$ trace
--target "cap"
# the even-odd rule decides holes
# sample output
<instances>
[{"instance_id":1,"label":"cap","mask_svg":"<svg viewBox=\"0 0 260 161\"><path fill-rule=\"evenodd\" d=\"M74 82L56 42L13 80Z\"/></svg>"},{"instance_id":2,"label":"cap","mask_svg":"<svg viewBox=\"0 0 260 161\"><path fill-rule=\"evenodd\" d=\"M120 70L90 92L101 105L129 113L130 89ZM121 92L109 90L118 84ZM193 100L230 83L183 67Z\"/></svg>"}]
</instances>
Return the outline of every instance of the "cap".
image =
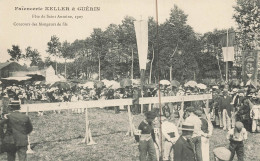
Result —
<instances>
[{"instance_id":1,"label":"cap","mask_svg":"<svg viewBox=\"0 0 260 161\"><path fill-rule=\"evenodd\" d=\"M236 129L241 130L244 126L242 122L239 121L235 123L235 127Z\"/></svg>"},{"instance_id":2,"label":"cap","mask_svg":"<svg viewBox=\"0 0 260 161\"><path fill-rule=\"evenodd\" d=\"M186 110L188 112L194 112L195 110L195 108L193 107L187 107Z\"/></svg>"},{"instance_id":3,"label":"cap","mask_svg":"<svg viewBox=\"0 0 260 161\"><path fill-rule=\"evenodd\" d=\"M202 117L203 112L200 110L196 110L195 109L194 114L200 117L201 115Z\"/></svg>"},{"instance_id":4,"label":"cap","mask_svg":"<svg viewBox=\"0 0 260 161\"><path fill-rule=\"evenodd\" d=\"M145 113L146 118L149 119L154 119L156 117L156 113L151 111L147 111L149 112Z\"/></svg>"}]
</instances>

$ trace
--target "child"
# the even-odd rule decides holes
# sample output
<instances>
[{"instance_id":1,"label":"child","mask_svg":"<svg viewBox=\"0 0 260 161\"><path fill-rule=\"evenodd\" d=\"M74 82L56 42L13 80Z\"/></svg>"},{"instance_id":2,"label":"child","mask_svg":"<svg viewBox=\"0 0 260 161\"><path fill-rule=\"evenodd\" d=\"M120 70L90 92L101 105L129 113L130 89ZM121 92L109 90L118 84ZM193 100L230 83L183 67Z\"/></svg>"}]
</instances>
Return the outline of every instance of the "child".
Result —
<instances>
[{"instance_id":1,"label":"child","mask_svg":"<svg viewBox=\"0 0 260 161\"><path fill-rule=\"evenodd\" d=\"M231 152L231 154L230 161L232 161L236 152L238 159L238 161L243 161L244 159L244 145L243 141L247 139L247 132L242 123L240 122L236 122L235 124L235 128L232 128L232 129L228 131L227 140L228 138L230 140L230 144L229 149Z\"/></svg>"},{"instance_id":2,"label":"child","mask_svg":"<svg viewBox=\"0 0 260 161\"><path fill-rule=\"evenodd\" d=\"M135 137L137 142L139 142L139 149L140 155L139 157L140 161L147 161L145 160L153 161L157 161L156 148L155 150L154 142L155 138L154 132L153 121L156 117L156 113L150 111L146 113L146 119L141 122L138 128L138 129L140 132L140 137Z\"/></svg>"}]
</instances>

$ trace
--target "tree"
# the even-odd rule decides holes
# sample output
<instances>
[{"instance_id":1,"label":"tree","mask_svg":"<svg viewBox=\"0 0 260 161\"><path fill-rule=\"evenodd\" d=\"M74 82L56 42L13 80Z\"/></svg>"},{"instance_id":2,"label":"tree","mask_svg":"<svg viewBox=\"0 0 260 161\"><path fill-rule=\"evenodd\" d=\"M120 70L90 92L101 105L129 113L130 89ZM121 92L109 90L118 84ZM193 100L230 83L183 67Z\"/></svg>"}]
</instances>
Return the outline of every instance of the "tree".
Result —
<instances>
[{"instance_id":1,"label":"tree","mask_svg":"<svg viewBox=\"0 0 260 161\"><path fill-rule=\"evenodd\" d=\"M260 45L259 43L260 37L259 38L260 26L260 12L259 14L260 6L260 1L258 0L237 0L237 5L234 7L235 11L234 18L238 24L238 30L237 37L239 41L240 46L244 49L254 49L255 47Z\"/></svg>"},{"instance_id":2,"label":"tree","mask_svg":"<svg viewBox=\"0 0 260 161\"><path fill-rule=\"evenodd\" d=\"M60 54L61 44L58 37L56 35L52 35L54 36L51 36L51 40L47 43L48 47L47 52L51 55L55 57L55 71L57 75L57 57L60 57Z\"/></svg>"},{"instance_id":3,"label":"tree","mask_svg":"<svg viewBox=\"0 0 260 161\"><path fill-rule=\"evenodd\" d=\"M12 49L8 49L7 51L11 57L10 60L13 61L19 61L22 55L22 52L19 46L17 45L12 45Z\"/></svg>"},{"instance_id":4,"label":"tree","mask_svg":"<svg viewBox=\"0 0 260 161\"><path fill-rule=\"evenodd\" d=\"M22 56L26 59L29 59L31 62L30 66L38 66L39 62L42 62L42 60L40 56L40 54L37 49L35 49L33 50L30 46L26 48L25 51L26 52L25 55Z\"/></svg>"},{"instance_id":5,"label":"tree","mask_svg":"<svg viewBox=\"0 0 260 161\"><path fill-rule=\"evenodd\" d=\"M69 43L66 41L65 40L62 44L60 51L62 56L65 60L65 70L64 68L65 74L65 78L67 78L67 68L66 70L67 66L67 59L72 59L74 56L73 52L73 48L71 47L70 43Z\"/></svg>"}]
</instances>

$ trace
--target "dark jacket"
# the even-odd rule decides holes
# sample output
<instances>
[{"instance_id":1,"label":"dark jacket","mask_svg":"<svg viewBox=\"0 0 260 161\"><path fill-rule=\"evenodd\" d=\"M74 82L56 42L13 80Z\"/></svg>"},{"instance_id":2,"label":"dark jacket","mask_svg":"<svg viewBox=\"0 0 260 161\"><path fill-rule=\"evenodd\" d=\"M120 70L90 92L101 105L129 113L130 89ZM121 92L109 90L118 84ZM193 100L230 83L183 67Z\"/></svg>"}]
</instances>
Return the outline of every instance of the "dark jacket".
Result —
<instances>
[{"instance_id":1,"label":"dark jacket","mask_svg":"<svg viewBox=\"0 0 260 161\"><path fill-rule=\"evenodd\" d=\"M7 118L3 123L7 123L7 130L5 136L13 136L14 142L16 146L27 146L28 144L28 137L27 135L32 132L33 128L30 120L28 116L22 113L18 112L11 112L11 113L7 115L8 120ZM8 143L7 141L6 143ZM12 143L11 141L10 143Z\"/></svg>"},{"instance_id":2,"label":"dark jacket","mask_svg":"<svg viewBox=\"0 0 260 161\"><path fill-rule=\"evenodd\" d=\"M226 109L229 116L230 118L231 116L231 111L233 111L233 105L231 105L232 99L230 96L226 96L226 98L223 97L220 99L219 108L222 113L224 108L225 109Z\"/></svg>"},{"instance_id":3,"label":"dark jacket","mask_svg":"<svg viewBox=\"0 0 260 161\"><path fill-rule=\"evenodd\" d=\"M174 161L195 161L195 156L193 146L184 139L183 136L180 136L176 143L175 142L174 149Z\"/></svg>"}]
</instances>

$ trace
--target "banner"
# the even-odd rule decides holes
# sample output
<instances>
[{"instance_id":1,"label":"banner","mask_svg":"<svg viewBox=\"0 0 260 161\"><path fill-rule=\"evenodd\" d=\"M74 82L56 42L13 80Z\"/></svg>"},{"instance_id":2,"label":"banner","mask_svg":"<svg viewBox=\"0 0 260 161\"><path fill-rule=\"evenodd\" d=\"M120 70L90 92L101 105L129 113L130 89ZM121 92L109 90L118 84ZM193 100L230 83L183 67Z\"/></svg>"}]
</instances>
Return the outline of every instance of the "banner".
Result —
<instances>
[{"instance_id":1,"label":"banner","mask_svg":"<svg viewBox=\"0 0 260 161\"><path fill-rule=\"evenodd\" d=\"M230 61L234 61L234 57L235 53L234 47L222 47L223 56L224 60L224 62Z\"/></svg>"},{"instance_id":2,"label":"banner","mask_svg":"<svg viewBox=\"0 0 260 161\"><path fill-rule=\"evenodd\" d=\"M143 69L145 70L146 68L147 59L148 51L148 22L144 20L140 20L142 21L135 21L134 23L136 35L138 51L139 61L140 70Z\"/></svg>"},{"instance_id":3,"label":"banner","mask_svg":"<svg viewBox=\"0 0 260 161\"><path fill-rule=\"evenodd\" d=\"M237 43L234 43L237 41L235 41L236 39L235 32L233 31L229 32L227 33L229 34L225 33L221 34L220 37L220 43L222 47L228 47L233 46ZM228 35L228 39L227 38ZM228 40L228 44L227 43Z\"/></svg>"}]
</instances>

